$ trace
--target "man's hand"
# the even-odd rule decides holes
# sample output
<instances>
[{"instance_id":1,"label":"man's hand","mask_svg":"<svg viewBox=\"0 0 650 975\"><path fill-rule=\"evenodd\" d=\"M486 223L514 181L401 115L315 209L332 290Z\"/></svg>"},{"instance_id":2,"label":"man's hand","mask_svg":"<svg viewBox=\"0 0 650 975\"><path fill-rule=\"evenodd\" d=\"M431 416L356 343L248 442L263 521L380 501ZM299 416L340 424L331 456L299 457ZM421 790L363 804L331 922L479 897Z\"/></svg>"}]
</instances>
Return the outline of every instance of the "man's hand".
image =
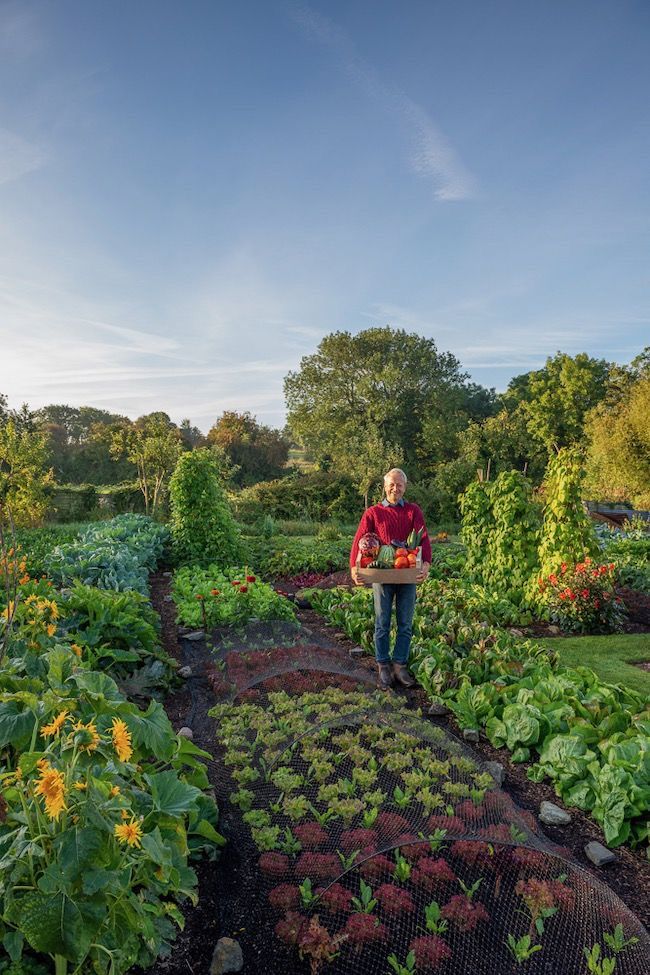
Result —
<instances>
[{"instance_id":1,"label":"man's hand","mask_svg":"<svg viewBox=\"0 0 650 975\"><path fill-rule=\"evenodd\" d=\"M356 586L362 586L364 585L363 581L359 577L359 571L357 566L353 566L350 570L353 581Z\"/></svg>"},{"instance_id":2,"label":"man's hand","mask_svg":"<svg viewBox=\"0 0 650 975\"><path fill-rule=\"evenodd\" d=\"M416 577L416 581L419 582L425 581L428 576L430 568L430 563L424 561L421 566L420 571Z\"/></svg>"}]
</instances>

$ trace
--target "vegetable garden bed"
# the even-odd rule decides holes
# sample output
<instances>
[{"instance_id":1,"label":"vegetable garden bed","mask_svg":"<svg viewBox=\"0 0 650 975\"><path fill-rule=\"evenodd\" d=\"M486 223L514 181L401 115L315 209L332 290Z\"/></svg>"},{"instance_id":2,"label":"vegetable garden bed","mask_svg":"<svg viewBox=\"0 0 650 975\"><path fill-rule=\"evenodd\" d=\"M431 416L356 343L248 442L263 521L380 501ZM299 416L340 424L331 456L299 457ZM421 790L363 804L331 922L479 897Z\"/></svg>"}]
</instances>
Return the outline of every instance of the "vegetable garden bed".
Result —
<instances>
[{"instance_id":1,"label":"vegetable garden bed","mask_svg":"<svg viewBox=\"0 0 650 975\"><path fill-rule=\"evenodd\" d=\"M188 936L182 935L169 962L159 962L153 971L173 975L188 970L188 965L195 971L206 970L210 960L211 950L218 936L226 935L234 937L241 941L244 950L245 970L250 973L278 971L294 973L311 971L380 972L397 971L389 966L388 955L396 951L395 963L407 966L408 949L413 941L419 938L426 939L414 947L420 956L420 966L417 971L439 971L446 973L465 971L481 971L479 964L486 959L486 971L520 971L513 954L506 945L507 935L514 932L505 930L510 922L502 919L510 915L510 908L517 907L525 912L527 908L522 900L524 889L521 885L519 895L515 889L520 880L525 879L518 875L509 883L502 879L499 894L500 902L498 910L490 923L478 924L471 938L460 930L463 923L452 920L452 908L447 909L449 929L440 935L441 940L455 953L453 960L435 956L445 952L435 940L437 936L431 928L427 930L427 921L424 908L432 903L428 893L425 904L409 878L398 889L411 895L415 911L407 910L401 920L390 914L390 907L386 916L386 906L377 906L374 910L379 925L383 925L382 938L391 938L391 943L371 944L358 953L352 944L347 944L338 959L334 959L331 965L326 965L324 959L318 962L314 960L318 951L328 953L328 943L320 928L311 929L315 939L311 941L313 950L303 944L303 958L301 962L296 946L292 948L285 943L292 938L291 917L287 926L279 928L285 938L278 938L274 930L284 915L288 904L294 904L307 919L307 924L310 916L302 901L303 893L298 893L302 903L295 905L296 891L305 878L297 877L292 869L290 876L283 878L271 878L260 888L261 875L254 864L259 860L260 850L253 858L250 845L250 827L242 824L244 812L226 801L221 803L221 827L231 840L213 879L216 890L212 897L209 892L210 885L204 876L202 887L206 887L208 900L187 918ZM351 917L366 917L371 916L363 911L349 911L346 906L342 912L339 907L329 911L320 909L318 924L327 929L329 939L335 938L338 931L344 931L349 924L361 930L364 924L370 930L368 921L360 920L350 921ZM265 706L261 714L269 714L267 707L267 694L270 689L272 699L278 687L287 685L286 678L274 677L269 688L263 681L263 672L259 667L257 673L249 676L249 682L244 694L244 699L248 698L247 708ZM566 975L565 954L554 956L553 937L548 942L552 950L535 952L522 970ZM450 870L462 879L469 891L479 877L474 877L477 867L476 862L471 866L462 859L455 861L462 847L452 854L449 843L448 853ZM494 866L497 861L488 853L484 865L482 886L487 900L494 899L494 885L496 881ZM573 914L562 920L553 913L545 924L549 937L552 930L559 931L561 924L567 923L574 930L583 909L576 910L574 901ZM330 878L334 884L339 883L352 896L363 897L360 879L349 874L347 879ZM284 909L274 908L268 903L268 895L273 887L278 888L284 883L295 890L282 891ZM440 896L437 901L441 910L456 896L465 896L459 886L457 895L451 888L445 892L444 884L440 889ZM223 784L224 770L233 770L233 765L224 766L218 761L211 766L210 773L215 782ZM382 862L372 885L373 891L384 886L395 886L393 876L381 875ZM300 619L314 634L318 629L318 620L313 612L300 613ZM400 773L382 773L380 777L381 791L389 792L389 786L399 788L392 779ZM214 728L203 727L207 737L200 739L202 745L215 752ZM302 824L291 819L284 810L281 814L282 834L287 827L295 834L296 828ZM511 859L511 847L502 845L495 854L499 862L504 864ZM185 701L180 697L177 702L170 701L170 707L178 706L177 720L184 722L187 696ZM318 686L340 684L340 678L327 674L318 678ZM200 643L185 646L192 654L196 667L200 667ZM211 692L207 681L202 679L202 707L207 704ZM281 794L276 790L267 796L268 808L277 805ZM524 926L521 931L514 929L519 952L524 951L524 947L520 939L525 937ZM582 894L576 893L583 879L574 883L572 896L582 903ZM625 972L623 957L631 948L618 955L619 967L616 971ZM524 816L522 829L530 835L531 821ZM576 943L576 966L582 954L581 950L584 946ZM588 971L587 962L583 957L582 968L575 967L576 973ZM218 924L206 913L215 910L218 914ZM491 948L485 938L496 938L498 944ZM229 795L246 787L238 783L239 788L229 788ZM299 857L310 850L292 854L296 864ZM338 840L341 840L343 823L338 825ZM325 634L331 643L341 643L333 640L331 632ZM239 766L243 769L256 767L254 763ZM322 880L313 882L312 888L324 884ZM272 896L280 904L280 892ZM540 788L529 782L532 792ZM400 815L400 809L385 811ZM372 664L368 662L368 674L372 673ZM325 811L316 803L316 807L322 815ZM634 962L629 960L630 970L634 971ZM469 801L458 797L457 804ZM268 826L262 825L253 828L265 830ZM557 870L549 880L557 880ZM300 814L297 807L293 811L294 816ZM262 683L250 685L259 678ZM340 894L341 900L345 901L346 894ZM304 689L298 682L296 690ZM350 829L354 828L356 823L350 822ZM419 858L415 856L412 869ZM245 796L238 801L248 802ZM564 939L557 938L558 942L564 944ZM343 646L346 651L348 646L343 640ZM592 950L595 939L588 947ZM392 892L388 891L382 896L386 897ZM390 870L384 863L383 870ZM245 712L250 716L253 712L249 710ZM459 909L464 906L458 900ZM596 929L592 927L588 929L591 933ZM479 893L475 892L474 896L479 899ZM607 944L601 939L604 949ZM632 855L634 862L639 858ZM435 917L429 922L435 924ZM412 839L417 841L417 833ZM583 878L579 870L577 876ZM388 774L390 782L384 777Z\"/></svg>"}]
</instances>

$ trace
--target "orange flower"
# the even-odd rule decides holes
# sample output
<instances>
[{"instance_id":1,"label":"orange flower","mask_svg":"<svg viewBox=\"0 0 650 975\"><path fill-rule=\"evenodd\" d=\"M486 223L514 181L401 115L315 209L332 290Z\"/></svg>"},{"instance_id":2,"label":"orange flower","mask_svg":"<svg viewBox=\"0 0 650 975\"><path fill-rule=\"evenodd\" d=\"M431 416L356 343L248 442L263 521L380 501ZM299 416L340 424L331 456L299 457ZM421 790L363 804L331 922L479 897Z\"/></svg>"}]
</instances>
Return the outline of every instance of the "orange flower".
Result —
<instances>
[{"instance_id":1,"label":"orange flower","mask_svg":"<svg viewBox=\"0 0 650 975\"><path fill-rule=\"evenodd\" d=\"M203 600L204 598L205 597L201 594L196 594L195 597L196 600Z\"/></svg>"},{"instance_id":2,"label":"orange flower","mask_svg":"<svg viewBox=\"0 0 650 975\"><path fill-rule=\"evenodd\" d=\"M214 596L216 596L220 594L220 590L219 590L215 588L211 590L211 594Z\"/></svg>"},{"instance_id":3,"label":"orange flower","mask_svg":"<svg viewBox=\"0 0 650 975\"><path fill-rule=\"evenodd\" d=\"M72 643L70 647L71 650L75 653L77 657L81 658L82 654L82 650L81 646L75 643Z\"/></svg>"}]
</instances>

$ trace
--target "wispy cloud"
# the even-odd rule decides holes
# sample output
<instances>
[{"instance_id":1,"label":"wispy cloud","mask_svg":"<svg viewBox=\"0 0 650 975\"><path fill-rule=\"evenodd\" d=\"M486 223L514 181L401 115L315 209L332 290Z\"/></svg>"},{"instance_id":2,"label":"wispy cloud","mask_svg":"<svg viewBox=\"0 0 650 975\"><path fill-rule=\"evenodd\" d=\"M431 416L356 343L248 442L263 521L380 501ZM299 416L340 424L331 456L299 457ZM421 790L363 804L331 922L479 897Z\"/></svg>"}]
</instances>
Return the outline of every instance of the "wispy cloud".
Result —
<instances>
[{"instance_id":1,"label":"wispy cloud","mask_svg":"<svg viewBox=\"0 0 650 975\"><path fill-rule=\"evenodd\" d=\"M29 142L17 134L4 128L0 128L0 185L6 183L17 180L26 174L42 167L46 161L46 154L43 149Z\"/></svg>"},{"instance_id":2,"label":"wispy cloud","mask_svg":"<svg viewBox=\"0 0 650 975\"><path fill-rule=\"evenodd\" d=\"M33 409L56 401L76 405L93 405L134 417L161 408L178 421L188 415L203 429L207 429L224 410L251 410L266 422L281 422L284 408L281 380L294 363L284 354L281 341L275 354L266 356L260 342L251 342L246 360L225 346L221 333L204 334L199 342L189 342L173 327L151 329L141 325L128 305L102 308L98 301L94 309L87 300L56 282L44 286L28 279L0 279L0 344L4 350L0 363L0 392L6 394L13 407L26 400ZM238 332L240 348L243 332Z\"/></svg>"},{"instance_id":3,"label":"wispy cloud","mask_svg":"<svg viewBox=\"0 0 650 975\"><path fill-rule=\"evenodd\" d=\"M308 36L333 52L342 69L364 92L407 128L411 143L409 159L410 166L419 176L431 180L435 187L434 196L441 201L455 201L468 198L474 193L475 180L462 162L446 137L422 106L417 103L398 87L385 82L374 67L360 56L348 34L323 15L303 3L289 3L287 7L292 18Z\"/></svg>"}]
</instances>

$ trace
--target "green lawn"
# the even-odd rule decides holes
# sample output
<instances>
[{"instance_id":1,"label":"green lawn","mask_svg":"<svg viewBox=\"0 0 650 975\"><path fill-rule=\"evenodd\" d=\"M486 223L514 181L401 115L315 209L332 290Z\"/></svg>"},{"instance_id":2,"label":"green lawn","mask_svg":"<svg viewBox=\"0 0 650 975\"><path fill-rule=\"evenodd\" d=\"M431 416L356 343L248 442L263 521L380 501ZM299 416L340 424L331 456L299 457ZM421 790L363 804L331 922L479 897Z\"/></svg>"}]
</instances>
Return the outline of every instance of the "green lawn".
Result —
<instances>
[{"instance_id":1,"label":"green lawn","mask_svg":"<svg viewBox=\"0 0 650 975\"><path fill-rule=\"evenodd\" d=\"M650 633L636 635L610 635L544 639L537 641L558 652L563 664L570 667L587 666L593 669L604 681L625 685L639 692L650 696L650 672L632 665L636 661L650 661Z\"/></svg>"}]
</instances>

